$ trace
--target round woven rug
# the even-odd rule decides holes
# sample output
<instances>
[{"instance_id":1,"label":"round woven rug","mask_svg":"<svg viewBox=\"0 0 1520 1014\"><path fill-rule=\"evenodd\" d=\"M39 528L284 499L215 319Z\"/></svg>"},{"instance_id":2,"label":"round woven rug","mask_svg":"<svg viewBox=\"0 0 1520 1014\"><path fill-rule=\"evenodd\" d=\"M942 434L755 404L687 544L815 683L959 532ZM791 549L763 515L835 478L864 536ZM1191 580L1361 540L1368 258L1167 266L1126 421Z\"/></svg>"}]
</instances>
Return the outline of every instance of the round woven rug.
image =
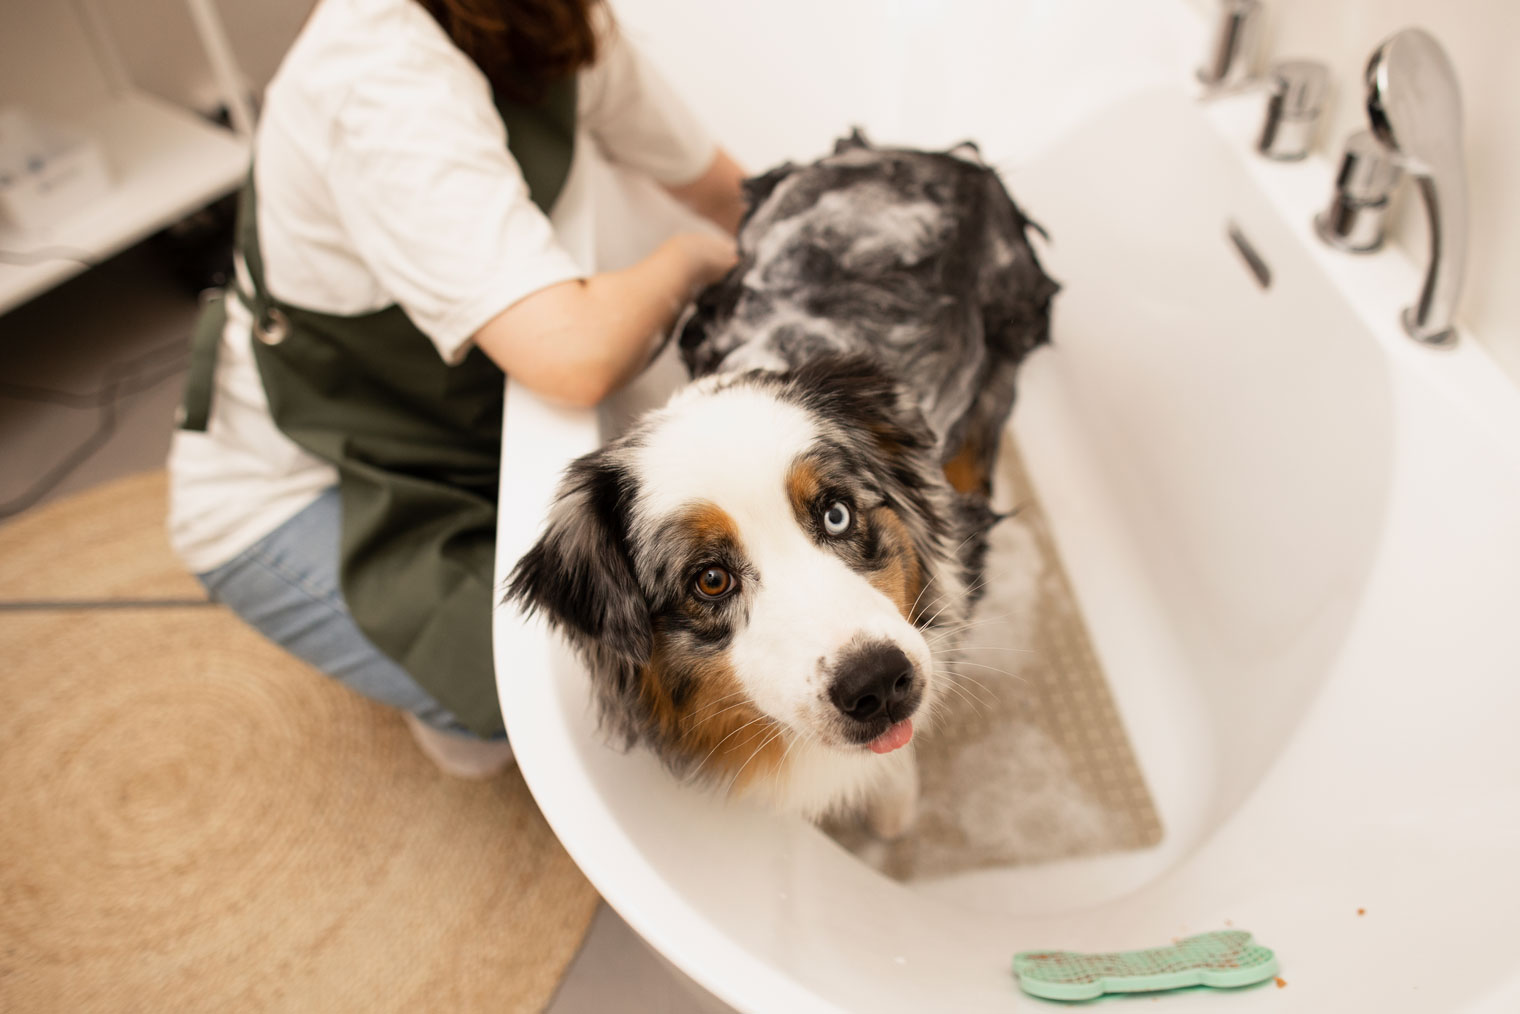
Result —
<instances>
[{"instance_id":1,"label":"round woven rug","mask_svg":"<svg viewBox=\"0 0 1520 1014\"><path fill-rule=\"evenodd\" d=\"M204 1010L395 1011L540 1010L547 1003L586 932L598 899L548 829L515 769L487 783L460 782L442 775L418 752L398 716L357 696L272 646L221 607L196 603L205 596L172 556L164 539L165 480L161 472L116 482L0 526L0 939L0 1011Z\"/></svg>"}]
</instances>

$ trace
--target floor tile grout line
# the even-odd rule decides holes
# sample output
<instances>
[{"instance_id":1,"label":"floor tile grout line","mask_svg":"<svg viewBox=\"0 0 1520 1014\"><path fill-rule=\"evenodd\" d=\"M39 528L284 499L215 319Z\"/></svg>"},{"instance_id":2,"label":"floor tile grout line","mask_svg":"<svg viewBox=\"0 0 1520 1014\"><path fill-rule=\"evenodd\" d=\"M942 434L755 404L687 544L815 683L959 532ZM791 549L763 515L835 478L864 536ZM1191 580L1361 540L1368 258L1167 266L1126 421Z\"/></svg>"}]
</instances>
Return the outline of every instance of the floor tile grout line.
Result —
<instances>
[{"instance_id":1,"label":"floor tile grout line","mask_svg":"<svg viewBox=\"0 0 1520 1014\"><path fill-rule=\"evenodd\" d=\"M63 600L38 599L34 600L0 600L0 612L34 612L151 609L182 608L202 608L219 604L210 599L109 599Z\"/></svg>"}]
</instances>

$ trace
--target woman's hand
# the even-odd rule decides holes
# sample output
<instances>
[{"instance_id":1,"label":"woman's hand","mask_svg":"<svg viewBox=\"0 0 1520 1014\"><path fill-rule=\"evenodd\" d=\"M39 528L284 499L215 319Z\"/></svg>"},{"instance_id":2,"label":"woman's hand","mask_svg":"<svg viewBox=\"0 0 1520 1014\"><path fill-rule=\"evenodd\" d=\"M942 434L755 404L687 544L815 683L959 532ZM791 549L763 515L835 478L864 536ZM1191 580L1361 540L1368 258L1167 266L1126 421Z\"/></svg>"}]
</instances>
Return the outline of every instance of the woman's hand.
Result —
<instances>
[{"instance_id":1,"label":"woman's hand","mask_svg":"<svg viewBox=\"0 0 1520 1014\"><path fill-rule=\"evenodd\" d=\"M676 235L671 240L682 248L691 265L692 286L691 295L724 277L737 264L737 247L733 239L711 233L693 232Z\"/></svg>"},{"instance_id":2,"label":"woman's hand","mask_svg":"<svg viewBox=\"0 0 1520 1014\"><path fill-rule=\"evenodd\" d=\"M723 236L694 232L675 235L631 268L553 285L525 297L490 320L473 336L476 344L511 377L551 399L576 406L591 407L634 377L647 363L681 311L700 289L723 277L736 263L735 242Z\"/></svg>"},{"instance_id":3,"label":"woman's hand","mask_svg":"<svg viewBox=\"0 0 1520 1014\"><path fill-rule=\"evenodd\" d=\"M531 294L493 318L473 336L476 344L508 374L546 397L576 406L593 406L644 369L683 308L701 289L723 278L738 262L734 239L708 232L689 232L671 237L646 259L627 269L555 285ZM665 186L668 192L733 236L745 211L742 169L720 148L703 176L683 186Z\"/></svg>"}]
</instances>

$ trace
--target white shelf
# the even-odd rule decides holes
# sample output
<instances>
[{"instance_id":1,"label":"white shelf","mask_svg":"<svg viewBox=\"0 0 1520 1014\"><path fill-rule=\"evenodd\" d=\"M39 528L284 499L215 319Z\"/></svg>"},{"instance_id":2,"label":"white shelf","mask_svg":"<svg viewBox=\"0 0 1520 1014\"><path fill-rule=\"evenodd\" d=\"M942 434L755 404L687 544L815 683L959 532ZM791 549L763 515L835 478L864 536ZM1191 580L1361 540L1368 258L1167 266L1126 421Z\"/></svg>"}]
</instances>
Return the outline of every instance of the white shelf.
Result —
<instances>
[{"instance_id":1,"label":"white shelf","mask_svg":"<svg viewBox=\"0 0 1520 1014\"><path fill-rule=\"evenodd\" d=\"M20 233L0 226L0 250L23 252L61 247L91 262L101 261L234 189L246 175L250 154L246 140L185 110L139 91L128 91L74 117L72 123L101 145L112 184L110 192L46 233ZM60 259L22 266L0 263L0 314L86 269L86 264Z\"/></svg>"}]
</instances>

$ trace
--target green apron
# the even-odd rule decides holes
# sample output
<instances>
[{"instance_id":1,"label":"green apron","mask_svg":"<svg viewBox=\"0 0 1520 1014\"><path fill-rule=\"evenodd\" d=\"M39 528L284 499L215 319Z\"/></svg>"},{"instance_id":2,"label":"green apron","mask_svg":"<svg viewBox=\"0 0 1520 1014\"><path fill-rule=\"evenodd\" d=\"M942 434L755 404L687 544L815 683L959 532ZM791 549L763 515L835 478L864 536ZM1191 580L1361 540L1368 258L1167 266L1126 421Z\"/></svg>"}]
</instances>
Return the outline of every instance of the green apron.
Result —
<instances>
[{"instance_id":1,"label":"green apron","mask_svg":"<svg viewBox=\"0 0 1520 1014\"><path fill-rule=\"evenodd\" d=\"M397 305L353 317L321 313L277 301L267 291L256 224L256 198L251 171L241 194L236 241L252 282L252 292L236 292L254 318L254 352L274 422L293 442L337 468L342 509L340 573L342 591L356 623L365 635L473 732L486 737L503 732L490 642L504 375L477 347L452 367ZM573 77L550 89L543 103L529 108L497 100L511 152L523 172L534 202L547 214L565 182L573 153L576 89ZM225 321L224 296L208 304L196 328L181 427L204 431L209 418L216 352Z\"/></svg>"}]
</instances>

